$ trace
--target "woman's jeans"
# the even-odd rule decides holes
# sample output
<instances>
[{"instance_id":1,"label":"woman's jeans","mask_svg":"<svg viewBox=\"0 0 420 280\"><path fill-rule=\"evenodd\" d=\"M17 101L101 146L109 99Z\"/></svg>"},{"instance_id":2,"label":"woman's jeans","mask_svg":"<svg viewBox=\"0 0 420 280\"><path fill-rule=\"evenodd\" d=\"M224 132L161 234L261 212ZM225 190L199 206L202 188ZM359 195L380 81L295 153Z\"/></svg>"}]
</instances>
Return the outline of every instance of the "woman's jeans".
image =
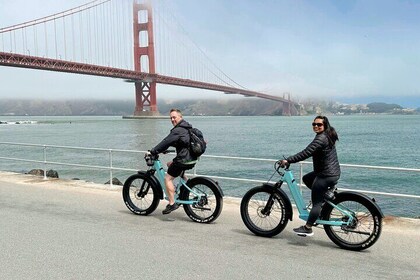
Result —
<instances>
[{"instance_id":1,"label":"woman's jeans","mask_svg":"<svg viewBox=\"0 0 420 280\"><path fill-rule=\"evenodd\" d=\"M311 191L312 208L309 214L308 220L306 224L312 226L318 218L321 212L322 206L324 202L324 196L328 189L334 186L338 181L340 176L335 176L327 177L317 176L314 171L304 175L302 179L304 183Z\"/></svg>"}]
</instances>

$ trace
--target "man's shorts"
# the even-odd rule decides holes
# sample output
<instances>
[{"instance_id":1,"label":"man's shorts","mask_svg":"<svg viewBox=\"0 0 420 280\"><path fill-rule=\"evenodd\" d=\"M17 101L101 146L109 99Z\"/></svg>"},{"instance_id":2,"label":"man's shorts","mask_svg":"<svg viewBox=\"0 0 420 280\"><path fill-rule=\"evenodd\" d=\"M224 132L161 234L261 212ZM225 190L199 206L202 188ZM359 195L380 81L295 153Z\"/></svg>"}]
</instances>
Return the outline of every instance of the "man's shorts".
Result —
<instances>
[{"instance_id":1,"label":"man's shorts","mask_svg":"<svg viewBox=\"0 0 420 280\"><path fill-rule=\"evenodd\" d=\"M191 169L196 165L194 164L184 164L176 162L173 162L168 168L167 172L170 176L175 177L176 177L180 176L183 171Z\"/></svg>"}]
</instances>

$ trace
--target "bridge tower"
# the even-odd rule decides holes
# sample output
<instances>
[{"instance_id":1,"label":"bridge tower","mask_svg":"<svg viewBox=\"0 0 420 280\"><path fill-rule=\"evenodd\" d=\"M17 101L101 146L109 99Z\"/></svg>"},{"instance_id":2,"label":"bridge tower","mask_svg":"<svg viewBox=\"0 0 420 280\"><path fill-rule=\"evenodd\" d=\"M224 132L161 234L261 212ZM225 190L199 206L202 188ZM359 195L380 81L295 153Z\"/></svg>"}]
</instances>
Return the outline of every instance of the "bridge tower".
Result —
<instances>
[{"instance_id":1,"label":"bridge tower","mask_svg":"<svg viewBox=\"0 0 420 280\"><path fill-rule=\"evenodd\" d=\"M134 70L138 72L147 72L151 74L155 74L155 60L154 47L153 24L153 18L151 4L149 0L148 0L143 3L138 3L137 0L133 0L133 20L134 42ZM156 86L156 82L152 80L146 81L135 81L135 87L136 105L135 107L134 116L155 116L159 115L157 108ZM147 12L147 22L139 22L139 12ZM141 60L143 56L148 60L148 69L142 69ZM147 42L140 41L146 36L141 36L141 32L147 32Z\"/></svg>"},{"instance_id":2,"label":"bridge tower","mask_svg":"<svg viewBox=\"0 0 420 280\"><path fill-rule=\"evenodd\" d=\"M284 94L283 92L283 98L288 100L290 102L283 102L283 106L282 115L285 116L291 116L291 103L290 94L289 92L285 92ZM287 95L287 99L286 97Z\"/></svg>"}]
</instances>

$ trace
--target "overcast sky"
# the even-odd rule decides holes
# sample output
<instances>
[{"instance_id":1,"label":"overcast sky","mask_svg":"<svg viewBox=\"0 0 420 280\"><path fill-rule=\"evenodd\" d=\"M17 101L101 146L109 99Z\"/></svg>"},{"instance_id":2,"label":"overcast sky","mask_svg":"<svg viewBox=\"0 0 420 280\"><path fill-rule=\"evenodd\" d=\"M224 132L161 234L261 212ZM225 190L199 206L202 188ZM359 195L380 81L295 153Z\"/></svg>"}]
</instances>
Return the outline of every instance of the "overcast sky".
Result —
<instances>
[{"instance_id":1,"label":"overcast sky","mask_svg":"<svg viewBox=\"0 0 420 280\"><path fill-rule=\"evenodd\" d=\"M191 37L222 70L235 81L251 90L261 91L282 96L282 92L290 92L293 97L322 97L335 100L360 100L395 101L403 105L407 100L420 106L420 1L352 0L311 1L249 0L215 0L207 1L185 0L174 0L170 2L176 16ZM0 66L0 98L85 98L134 99L133 85L116 79L57 73ZM0 0L0 28L56 13L89 2L78 0ZM204 97L227 98L222 93L158 86L158 98Z\"/></svg>"}]
</instances>

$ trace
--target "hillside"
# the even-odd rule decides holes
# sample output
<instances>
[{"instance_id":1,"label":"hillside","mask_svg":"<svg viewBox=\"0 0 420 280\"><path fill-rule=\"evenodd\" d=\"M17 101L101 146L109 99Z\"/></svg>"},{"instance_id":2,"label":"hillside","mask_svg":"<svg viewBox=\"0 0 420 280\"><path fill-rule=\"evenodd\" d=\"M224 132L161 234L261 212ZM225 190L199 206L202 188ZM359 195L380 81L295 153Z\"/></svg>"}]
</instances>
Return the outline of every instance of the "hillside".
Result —
<instances>
[{"instance_id":1,"label":"hillside","mask_svg":"<svg viewBox=\"0 0 420 280\"><path fill-rule=\"evenodd\" d=\"M0 115L47 115L51 116L92 115L133 115L135 103L131 100L69 100L63 101L53 100L0 100ZM184 100L173 102L162 100L158 102L158 106L160 113L165 114L172 108L180 108L185 115L277 115L281 115L282 111L282 104L268 100L246 99L240 100L225 101L209 100Z\"/></svg>"},{"instance_id":2,"label":"hillside","mask_svg":"<svg viewBox=\"0 0 420 280\"><path fill-rule=\"evenodd\" d=\"M90 116L95 115L110 116L114 116L132 115L134 110L134 100L0 100L0 115L9 116L17 115L54 116ZM268 100L251 98L241 98L243 99L221 100L180 100L176 101L160 100L158 103L158 107L161 114L167 114L171 108L178 108L182 110L185 115L242 116L269 115L282 115L282 103ZM378 103L360 104L344 104L319 100L300 100L301 105L299 111L301 115L330 114L420 114L420 108L414 109L407 109L397 104Z\"/></svg>"}]
</instances>

